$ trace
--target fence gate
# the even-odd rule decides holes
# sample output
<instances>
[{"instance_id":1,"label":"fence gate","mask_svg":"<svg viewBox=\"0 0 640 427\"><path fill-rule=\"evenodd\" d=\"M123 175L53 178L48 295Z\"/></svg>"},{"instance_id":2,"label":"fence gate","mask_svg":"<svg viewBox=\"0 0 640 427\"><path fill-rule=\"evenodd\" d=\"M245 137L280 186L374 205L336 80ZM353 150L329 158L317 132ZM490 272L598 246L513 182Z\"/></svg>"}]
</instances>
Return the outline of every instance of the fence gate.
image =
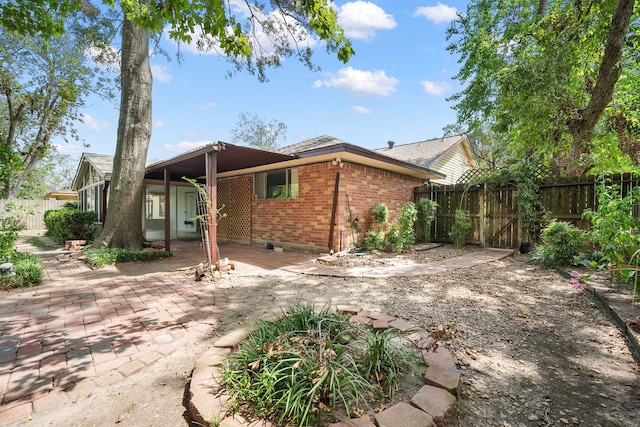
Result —
<instances>
[{"instance_id":1,"label":"fence gate","mask_svg":"<svg viewBox=\"0 0 640 427\"><path fill-rule=\"evenodd\" d=\"M517 247L519 243L519 223L517 209L517 202L514 196L516 188L511 186L506 187L484 187L479 191L483 191L485 200L484 204L478 206L478 210L483 210L485 232L484 235L485 240L484 245L489 247L512 248Z\"/></svg>"},{"instance_id":2,"label":"fence gate","mask_svg":"<svg viewBox=\"0 0 640 427\"><path fill-rule=\"evenodd\" d=\"M428 198L438 203L438 207L431 231L431 242L452 242L449 233L455 222L455 210L460 209L467 210L473 222L473 228L467 239L467 243L493 247L513 248L519 246L519 225L516 201L514 195L516 188L511 186L493 188L477 185L469 187L465 185L460 184L445 186L427 186L415 189L415 202L422 198Z\"/></svg>"}]
</instances>

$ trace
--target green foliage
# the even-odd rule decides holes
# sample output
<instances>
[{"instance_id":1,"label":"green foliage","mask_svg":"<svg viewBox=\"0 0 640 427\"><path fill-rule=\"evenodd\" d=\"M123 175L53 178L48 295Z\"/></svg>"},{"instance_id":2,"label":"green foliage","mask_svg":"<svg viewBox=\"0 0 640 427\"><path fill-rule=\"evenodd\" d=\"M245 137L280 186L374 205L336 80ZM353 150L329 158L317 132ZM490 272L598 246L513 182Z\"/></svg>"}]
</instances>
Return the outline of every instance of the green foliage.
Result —
<instances>
[{"instance_id":1,"label":"green foliage","mask_svg":"<svg viewBox=\"0 0 640 427\"><path fill-rule=\"evenodd\" d=\"M622 197L619 187L602 184L597 189L598 206L596 210L589 209L584 211L583 216L591 221L592 229L589 235L591 240L603 254L601 262L605 264L609 264L617 271L618 267L627 264L635 252L640 249L640 220L633 215L634 208L640 201L640 188L636 187L624 197ZM625 278L616 272L616 278L619 282Z\"/></svg>"},{"instance_id":2,"label":"green foliage","mask_svg":"<svg viewBox=\"0 0 640 427\"><path fill-rule=\"evenodd\" d=\"M114 265L120 262L144 262L171 257L172 253L166 250L150 251L134 251L116 248L110 248L105 246L97 249L89 249L85 252L87 263L90 266L94 268L101 268L107 265Z\"/></svg>"},{"instance_id":3,"label":"green foliage","mask_svg":"<svg viewBox=\"0 0 640 427\"><path fill-rule=\"evenodd\" d=\"M52 245L44 241L40 238L36 236L34 236L27 239L26 242L31 245L40 249L46 250L50 250L55 249L59 247L58 245Z\"/></svg>"},{"instance_id":4,"label":"green foliage","mask_svg":"<svg viewBox=\"0 0 640 427\"><path fill-rule=\"evenodd\" d=\"M458 208L455 212L454 224L451 229L449 233L449 237L453 240L454 246L458 248L465 246L466 242L466 239L473 227L473 223L467 211L459 209Z\"/></svg>"},{"instance_id":5,"label":"green foliage","mask_svg":"<svg viewBox=\"0 0 640 427\"><path fill-rule=\"evenodd\" d=\"M378 203L372 210L372 216L374 220L378 225L383 226L387 224L389 220L389 210L386 204L382 203Z\"/></svg>"},{"instance_id":6,"label":"green foliage","mask_svg":"<svg viewBox=\"0 0 640 427\"><path fill-rule=\"evenodd\" d=\"M506 2L495 0L474 0L448 30L449 51L460 57L461 68L456 78L464 89L450 98L455 104L459 122L472 131L487 125L506 142L501 148L515 158L527 158L535 152L545 164L554 165L570 175L572 171L583 172L594 166L594 150L599 150L601 156L617 158L621 153L622 138L608 138L618 132L605 124L619 112L627 123L633 124L633 118L638 116L637 92L640 87L637 77L638 66L637 41L638 22L636 13L629 28L611 32L609 27L622 23L623 19L613 19L617 1L596 3L585 9L581 3L520 0ZM611 46L622 46L622 58L604 55ZM594 114L595 124L585 120L585 109ZM614 91L612 97L601 96L602 92ZM637 148L637 131L631 147ZM594 131L593 138L581 136ZM621 35L615 42L609 37ZM622 69L619 80L616 68Z\"/></svg>"},{"instance_id":7,"label":"green foliage","mask_svg":"<svg viewBox=\"0 0 640 427\"><path fill-rule=\"evenodd\" d=\"M37 161L33 169L27 174L23 184L18 194L19 199L39 200L44 198L47 193L57 190L70 189L72 184L77 165L77 162L71 156L54 151L51 151L42 158ZM74 208L77 208L77 204Z\"/></svg>"},{"instance_id":8,"label":"green foliage","mask_svg":"<svg viewBox=\"0 0 640 427\"><path fill-rule=\"evenodd\" d=\"M469 185L475 185L481 183L491 186L516 185L516 190L513 195L517 202L517 209L523 241L532 242L538 241L539 234L544 225L547 221L547 214L542 203L539 186L534 175L534 169L538 165L526 162L520 162L507 167L489 171L471 181Z\"/></svg>"},{"instance_id":9,"label":"green foliage","mask_svg":"<svg viewBox=\"0 0 640 427\"><path fill-rule=\"evenodd\" d=\"M232 138L231 142L237 144L244 144L259 149L269 151L275 151L279 148L278 141L281 135L285 140L287 125L274 119L267 123L264 119L255 114L245 112L240 114L239 119L235 126L231 131Z\"/></svg>"},{"instance_id":10,"label":"green foliage","mask_svg":"<svg viewBox=\"0 0 640 427\"><path fill-rule=\"evenodd\" d=\"M314 425L318 415L340 406L349 413L371 396L382 397L385 392L389 393L396 387L401 373L414 361L407 349L393 342L391 332L377 333L369 329L349 322L346 316L333 312L327 306L316 313L312 305L294 305L272 322L259 321L257 328L226 361L221 371L221 381L230 395L232 408L275 421L279 425Z\"/></svg>"},{"instance_id":11,"label":"green foliage","mask_svg":"<svg viewBox=\"0 0 640 427\"><path fill-rule=\"evenodd\" d=\"M383 245L385 237L385 233L380 230L370 230L365 233L363 240L362 245L366 250L370 251L378 249Z\"/></svg>"},{"instance_id":12,"label":"green foliage","mask_svg":"<svg viewBox=\"0 0 640 427\"><path fill-rule=\"evenodd\" d=\"M421 198L417 205L417 219L420 224L423 235L423 242L430 242L431 232L431 224L435 218L438 205L436 202L426 198Z\"/></svg>"},{"instance_id":13,"label":"green foliage","mask_svg":"<svg viewBox=\"0 0 640 427\"><path fill-rule=\"evenodd\" d=\"M36 256L32 254L19 252L15 252L12 257L11 261L13 264L13 274L0 276L0 287L5 288L17 288L33 286L40 284L43 276L44 268L41 260Z\"/></svg>"},{"instance_id":14,"label":"green foliage","mask_svg":"<svg viewBox=\"0 0 640 427\"><path fill-rule=\"evenodd\" d=\"M537 255L540 259L541 264L546 267L567 266L573 264L575 259L580 253L587 239L585 232L579 229L570 223L561 221L552 221L550 225L545 228L542 233L542 245L537 246Z\"/></svg>"},{"instance_id":15,"label":"green foliage","mask_svg":"<svg viewBox=\"0 0 640 427\"><path fill-rule=\"evenodd\" d=\"M52 143L55 138L66 139L77 138L75 126L79 117L79 109L88 95L98 95L107 98L111 97L112 78L102 68L89 66L86 60L87 50L96 50L100 40L105 44L107 35L102 38L98 37L110 27L107 20L100 20L96 8L96 14L81 14L69 19L65 33L58 37L26 36L0 27L0 84L3 88L3 95L0 101L0 110L5 131L0 133L0 156L3 160L0 172L0 197L7 198L23 197L28 198L42 198L54 185L61 184L59 177L68 177L73 169L69 168L63 171L62 155L56 153Z\"/></svg>"},{"instance_id":16,"label":"green foliage","mask_svg":"<svg viewBox=\"0 0 640 427\"><path fill-rule=\"evenodd\" d=\"M95 212L89 211L82 211L70 209L62 209L58 210L47 210L44 215L44 220L47 230L46 235L59 244L63 244L65 241L78 239L85 240L91 240L95 237L97 230L95 223L96 216Z\"/></svg>"},{"instance_id":17,"label":"green foliage","mask_svg":"<svg viewBox=\"0 0 640 427\"><path fill-rule=\"evenodd\" d=\"M0 259L9 258L16 254L15 244L19 232L25 228L25 217L31 213L30 209L9 201L6 205L5 212L0 214Z\"/></svg>"},{"instance_id":18,"label":"green foliage","mask_svg":"<svg viewBox=\"0 0 640 427\"><path fill-rule=\"evenodd\" d=\"M385 242L394 245L397 252L401 252L411 246L415 241L415 234L414 225L417 220L417 210L416 206L412 201L404 204L401 210L401 213L396 222L389 229L385 237Z\"/></svg>"}]
</instances>

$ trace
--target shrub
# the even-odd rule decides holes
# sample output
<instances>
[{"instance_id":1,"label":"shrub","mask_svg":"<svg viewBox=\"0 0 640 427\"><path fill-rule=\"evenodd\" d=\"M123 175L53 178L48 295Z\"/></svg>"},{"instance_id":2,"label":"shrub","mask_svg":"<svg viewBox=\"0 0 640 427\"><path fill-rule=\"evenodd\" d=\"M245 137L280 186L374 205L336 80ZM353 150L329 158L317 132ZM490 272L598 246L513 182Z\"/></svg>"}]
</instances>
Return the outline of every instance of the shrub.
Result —
<instances>
[{"instance_id":1,"label":"shrub","mask_svg":"<svg viewBox=\"0 0 640 427\"><path fill-rule=\"evenodd\" d=\"M383 226L388 222L389 218L389 210L385 203L378 203L372 210L372 216L375 222L380 225Z\"/></svg>"},{"instance_id":2,"label":"shrub","mask_svg":"<svg viewBox=\"0 0 640 427\"><path fill-rule=\"evenodd\" d=\"M366 250L371 251L379 248L383 245L384 241L384 232L377 230L369 230L365 235L363 239L362 245Z\"/></svg>"},{"instance_id":3,"label":"shrub","mask_svg":"<svg viewBox=\"0 0 640 427\"><path fill-rule=\"evenodd\" d=\"M589 235L592 242L599 247L602 254L601 263L610 264L615 268L627 264L635 252L640 249L640 220L634 217L633 210L640 201L640 187L636 187L627 196L622 197L619 187L603 185L598 186L598 206L596 211L589 209L584 212L583 216L592 222L592 230ZM623 275L618 274L618 270L613 270L618 281L625 279Z\"/></svg>"},{"instance_id":4,"label":"shrub","mask_svg":"<svg viewBox=\"0 0 640 427\"><path fill-rule=\"evenodd\" d=\"M454 224L449 233L450 238L452 239L455 247L460 248L466 245L466 239L473 227L473 223L467 211L457 209L455 212Z\"/></svg>"},{"instance_id":5,"label":"shrub","mask_svg":"<svg viewBox=\"0 0 640 427\"><path fill-rule=\"evenodd\" d=\"M65 241L78 239L85 240L91 240L95 237L97 230L95 223L96 213L91 211L82 211L70 209L63 209L59 210L50 210L45 212L44 216L44 220L47 230L46 235L58 243L62 245Z\"/></svg>"},{"instance_id":6,"label":"shrub","mask_svg":"<svg viewBox=\"0 0 640 427\"><path fill-rule=\"evenodd\" d=\"M436 202L426 198L421 198L417 205L417 217L420 224L423 235L423 242L430 242L431 232L431 224L435 218L436 212L438 205Z\"/></svg>"},{"instance_id":7,"label":"shrub","mask_svg":"<svg viewBox=\"0 0 640 427\"><path fill-rule=\"evenodd\" d=\"M44 267L41 260L37 256L28 253L16 252L12 258L13 268L13 274L4 276L0 276L0 283L3 287L10 288L15 288L32 286L40 284L41 282L44 271Z\"/></svg>"},{"instance_id":8,"label":"shrub","mask_svg":"<svg viewBox=\"0 0 640 427\"><path fill-rule=\"evenodd\" d=\"M113 265L119 262L132 262L149 261L171 257L172 253L166 250L143 252L145 251L133 251L116 248L103 247L96 249L88 249L86 252L87 264L92 267L102 268L107 265Z\"/></svg>"},{"instance_id":9,"label":"shrub","mask_svg":"<svg viewBox=\"0 0 640 427\"><path fill-rule=\"evenodd\" d=\"M401 213L396 223L391 226L385 237L385 241L386 243L395 245L395 250L399 252L403 251L414 243L415 243L415 237L414 224L417 220L417 210L415 204L411 202L404 204L402 208Z\"/></svg>"},{"instance_id":10,"label":"shrub","mask_svg":"<svg viewBox=\"0 0 640 427\"><path fill-rule=\"evenodd\" d=\"M327 306L317 313L312 305L294 305L272 322L260 321L256 330L244 341L240 343L237 351L227 358L221 371L221 384L227 388L233 409L275 421L279 425L308 425L316 422L316 416L339 406L349 414L371 396L381 398L395 387L400 375L407 370L416 359L407 349L391 340L390 331L379 333L361 325L350 323L345 315L333 312Z\"/></svg>"},{"instance_id":11,"label":"shrub","mask_svg":"<svg viewBox=\"0 0 640 427\"><path fill-rule=\"evenodd\" d=\"M543 266L547 267L564 266L571 265L574 261L575 257L579 255L587 239L585 232L577 228L573 225L567 222L561 221L552 221L552 223L543 230L542 235L543 244L537 247L537 254Z\"/></svg>"}]
</instances>

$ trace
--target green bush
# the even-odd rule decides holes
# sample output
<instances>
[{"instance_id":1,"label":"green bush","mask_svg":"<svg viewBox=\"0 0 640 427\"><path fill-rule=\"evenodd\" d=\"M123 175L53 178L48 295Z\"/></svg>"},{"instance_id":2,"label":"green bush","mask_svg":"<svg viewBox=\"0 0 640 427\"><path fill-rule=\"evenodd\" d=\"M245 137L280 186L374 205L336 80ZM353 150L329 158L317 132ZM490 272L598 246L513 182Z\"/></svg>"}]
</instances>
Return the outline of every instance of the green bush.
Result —
<instances>
[{"instance_id":1,"label":"green bush","mask_svg":"<svg viewBox=\"0 0 640 427\"><path fill-rule=\"evenodd\" d=\"M13 274L0 276L0 284L5 288L16 288L33 286L41 283L42 278L44 271L44 267L41 260L37 256L27 253L15 252L11 260L13 264Z\"/></svg>"},{"instance_id":2,"label":"green bush","mask_svg":"<svg viewBox=\"0 0 640 427\"><path fill-rule=\"evenodd\" d=\"M566 266L573 264L574 260L580 253L587 239L586 233L568 222L560 221L552 221L552 223L544 229L541 236L544 244L537 246L537 254L543 266L547 267Z\"/></svg>"},{"instance_id":3,"label":"green bush","mask_svg":"<svg viewBox=\"0 0 640 427\"><path fill-rule=\"evenodd\" d=\"M604 265L610 264L614 269L614 276L617 281L625 281L624 275L620 275L618 267L628 264L633 254L640 249L640 220L633 215L634 208L640 201L640 187L635 187L627 196L622 197L619 187L603 185L598 186L598 204L596 210L587 209L583 216L591 221L592 229L589 236L593 244L598 247L602 255L600 263Z\"/></svg>"},{"instance_id":4,"label":"green bush","mask_svg":"<svg viewBox=\"0 0 640 427\"><path fill-rule=\"evenodd\" d=\"M430 242L431 234L431 224L435 218L438 205L436 202L426 198L421 198L417 205L417 217L421 227L423 234L423 242Z\"/></svg>"},{"instance_id":5,"label":"green bush","mask_svg":"<svg viewBox=\"0 0 640 427\"><path fill-rule=\"evenodd\" d=\"M385 237L385 243L394 245L397 252L401 252L411 246L415 241L415 234L414 225L417 220L417 210L415 204L410 202L404 204L397 222L390 227Z\"/></svg>"},{"instance_id":6,"label":"green bush","mask_svg":"<svg viewBox=\"0 0 640 427\"><path fill-rule=\"evenodd\" d=\"M171 257L172 253L166 250L143 252L145 251L133 251L116 248L103 247L96 249L89 249L85 252L86 254L87 264L92 267L101 268L107 265L113 265L119 262L142 262Z\"/></svg>"},{"instance_id":7,"label":"green bush","mask_svg":"<svg viewBox=\"0 0 640 427\"><path fill-rule=\"evenodd\" d=\"M458 248L464 247L466 243L466 239L473 227L473 223L467 211L457 209L455 212L455 221L453 226L449 233L449 237L453 240L454 246Z\"/></svg>"},{"instance_id":8,"label":"green bush","mask_svg":"<svg viewBox=\"0 0 640 427\"><path fill-rule=\"evenodd\" d=\"M316 417L337 407L349 413L371 397L381 399L396 386L401 374L409 369L416 360L415 356L402 346L391 339L391 332L376 333L370 328L349 322L345 315L331 311L327 306L317 313L312 305L296 305L289 308L282 316L271 322L260 321L256 330L244 341L239 344L238 350L228 357L221 370L221 384L226 388L231 400L230 409L271 420L278 425L323 425Z\"/></svg>"},{"instance_id":9,"label":"green bush","mask_svg":"<svg viewBox=\"0 0 640 427\"><path fill-rule=\"evenodd\" d=\"M44 220L47 230L46 235L61 245L68 240L92 240L95 236L97 232L97 228L95 224L96 214L92 211L82 211L71 209L62 209L58 210L47 210L44 215Z\"/></svg>"},{"instance_id":10,"label":"green bush","mask_svg":"<svg viewBox=\"0 0 640 427\"><path fill-rule=\"evenodd\" d=\"M20 224L15 221L15 219L9 216L2 216L0 219L0 260L2 259L11 258L15 253L15 243L18 237L18 233L21 229Z\"/></svg>"},{"instance_id":11,"label":"green bush","mask_svg":"<svg viewBox=\"0 0 640 427\"><path fill-rule=\"evenodd\" d=\"M388 222L389 218L389 210L386 204L382 203L378 203L372 210L372 216L375 222L380 225L383 226Z\"/></svg>"},{"instance_id":12,"label":"green bush","mask_svg":"<svg viewBox=\"0 0 640 427\"><path fill-rule=\"evenodd\" d=\"M378 249L383 245L384 241L384 233L379 230L369 230L365 235L363 239L362 246L366 250L370 251Z\"/></svg>"}]
</instances>

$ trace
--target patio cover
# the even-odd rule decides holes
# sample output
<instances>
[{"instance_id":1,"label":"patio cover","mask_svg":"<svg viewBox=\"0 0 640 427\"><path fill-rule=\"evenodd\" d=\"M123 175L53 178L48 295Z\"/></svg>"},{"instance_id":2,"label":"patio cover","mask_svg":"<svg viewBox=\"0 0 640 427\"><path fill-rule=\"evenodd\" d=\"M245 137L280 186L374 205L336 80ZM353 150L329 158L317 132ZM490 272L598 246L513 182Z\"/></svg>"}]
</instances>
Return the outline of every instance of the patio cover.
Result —
<instances>
[{"instance_id":1,"label":"patio cover","mask_svg":"<svg viewBox=\"0 0 640 427\"><path fill-rule=\"evenodd\" d=\"M269 152L246 147L239 146L218 141L166 160L150 164L146 168L145 179L164 180L166 210L165 227L165 249L170 251L170 202L169 191L171 182L180 181L184 182L183 177L204 181L212 206L217 206L217 175L220 173L244 169L291 160L293 156L285 154ZM209 247L206 249L212 266L217 262L217 232L216 227L207 227Z\"/></svg>"}]
</instances>

